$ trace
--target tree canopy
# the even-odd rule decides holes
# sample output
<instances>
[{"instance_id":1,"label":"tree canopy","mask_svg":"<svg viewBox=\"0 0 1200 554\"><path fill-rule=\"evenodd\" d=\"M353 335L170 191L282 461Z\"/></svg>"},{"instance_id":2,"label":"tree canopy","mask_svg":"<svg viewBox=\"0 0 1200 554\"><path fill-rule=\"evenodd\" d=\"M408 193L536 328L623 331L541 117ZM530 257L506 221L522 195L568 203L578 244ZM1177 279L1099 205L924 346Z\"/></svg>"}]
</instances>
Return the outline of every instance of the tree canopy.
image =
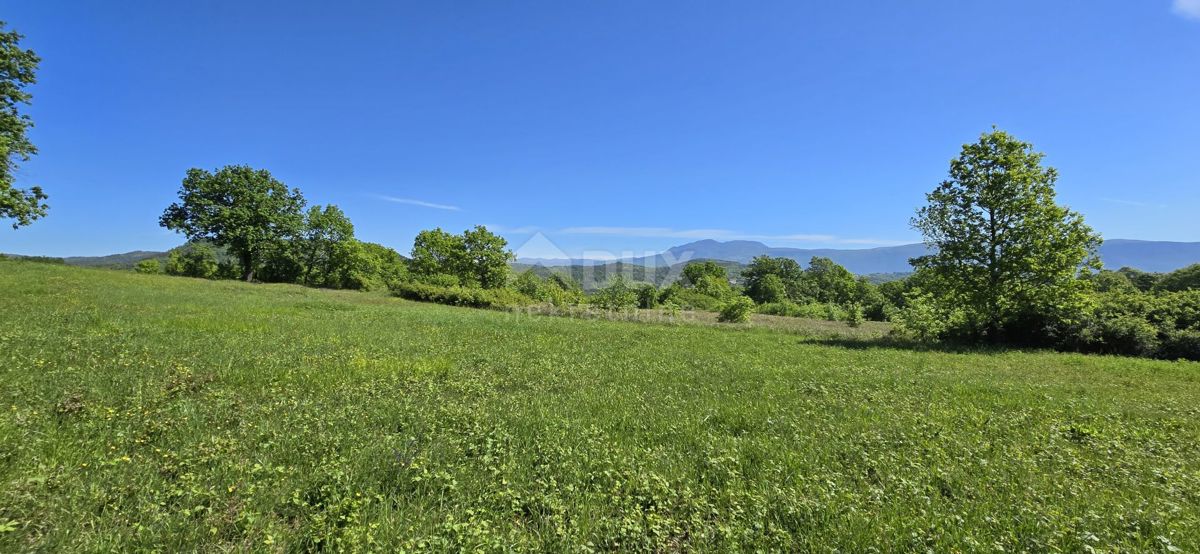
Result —
<instances>
[{"instance_id":1,"label":"tree canopy","mask_svg":"<svg viewBox=\"0 0 1200 554\"><path fill-rule=\"evenodd\" d=\"M1089 281L1077 278L1083 270L1100 267L1096 252L1101 239L1083 220L1081 215L1055 203L1056 169L1042 166L1043 155L1027 144L995 128L975 143L964 145L958 158L952 160L948 179L927 195L928 205L920 209L911 222L934 253L911 261L918 271L928 273L935 297L962 310L967 334L999 340L1005 332L1035 332L1026 325L1030 319L1071 317L1071 313L1080 310Z\"/></svg>"},{"instance_id":2,"label":"tree canopy","mask_svg":"<svg viewBox=\"0 0 1200 554\"><path fill-rule=\"evenodd\" d=\"M27 135L27 130L34 125L31 118L19 110L22 104L28 105L33 96L25 89L36 82L36 72L41 59L32 50L22 49L20 43L23 36L14 31L4 31L5 23L0 20L0 219L12 219L14 229L31 224L35 220L46 215L49 206L44 202L48 197L39 186L33 186L26 190L15 188L15 173L19 163L29 160L38 151Z\"/></svg>"},{"instance_id":3,"label":"tree canopy","mask_svg":"<svg viewBox=\"0 0 1200 554\"><path fill-rule=\"evenodd\" d=\"M169 206L160 218L160 226L186 234L189 240L207 240L216 245L224 247L240 261L243 280L252 281L257 265L267 250L296 235L303 229L305 201L298 189L289 189L265 170L257 170L247 166L227 166L213 173L194 168L188 171L179 191L180 201Z\"/></svg>"},{"instance_id":4,"label":"tree canopy","mask_svg":"<svg viewBox=\"0 0 1200 554\"><path fill-rule=\"evenodd\" d=\"M422 231L416 236L411 254L410 268L416 275L426 277L454 277L461 285L485 288L498 288L506 286L509 269L508 264L516 258L507 247L507 240L491 232L485 226L477 226L459 235L452 234L439 228Z\"/></svg>"}]
</instances>

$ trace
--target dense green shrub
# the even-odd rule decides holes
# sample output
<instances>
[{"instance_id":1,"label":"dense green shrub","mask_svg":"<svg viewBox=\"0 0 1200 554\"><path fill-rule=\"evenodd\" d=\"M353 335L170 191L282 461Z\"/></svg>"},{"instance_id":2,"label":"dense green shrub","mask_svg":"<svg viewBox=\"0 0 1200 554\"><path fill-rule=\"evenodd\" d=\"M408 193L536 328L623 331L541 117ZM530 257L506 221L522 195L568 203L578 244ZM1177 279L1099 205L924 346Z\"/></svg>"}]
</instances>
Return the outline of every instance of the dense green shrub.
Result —
<instances>
[{"instance_id":1,"label":"dense green shrub","mask_svg":"<svg viewBox=\"0 0 1200 554\"><path fill-rule=\"evenodd\" d=\"M1154 356L1158 351L1160 346L1157 329L1144 319L1133 315L1122 314L1112 317L1098 320L1084 330L1083 342L1087 350L1100 353L1140 356Z\"/></svg>"},{"instance_id":2,"label":"dense green shrub","mask_svg":"<svg viewBox=\"0 0 1200 554\"><path fill-rule=\"evenodd\" d=\"M171 275L211 279L216 277L219 269L219 265L215 254L211 247L204 244L196 244L184 251L176 250L170 251L164 272Z\"/></svg>"},{"instance_id":3,"label":"dense green shrub","mask_svg":"<svg viewBox=\"0 0 1200 554\"><path fill-rule=\"evenodd\" d=\"M638 293L623 276L617 275L608 285L598 290L590 299L591 303L603 309L612 310L629 310L636 309L638 305Z\"/></svg>"},{"instance_id":4,"label":"dense green shrub","mask_svg":"<svg viewBox=\"0 0 1200 554\"><path fill-rule=\"evenodd\" d=\"M862 307L857 304L852 304L846 307L846 315L845 322L851 327L860 327L865 319Z\"/></svg>"},{"instance_id":5,"label":"dense green shrub","mask_svg":"<svg viewBox=\"0 0 1200 554\"><path fill-rule=\"evenodd\" d=\"M435 273L431 274L419 274L414 277L414 282L437 287L459 287L461 284L459 278L454 275L442 273Z\"/></svg>"},{"instance_id":6,"label":"dense green shrub","mask_svg":"<svg viewBox=\"0 0 1200 554\"><path fill-rule=\"evenodd\" d=\"M485 289L473 287L450 286L446 287L419 282L395 283L391 289L396 296L410 300L439 303L448 305L481 308L504 309L528 305L532 303L532 299L512 289Z\"/></svg>"},{"instance_id":7,"label":"dense green shrub","mask_svg":"<svg viewBox=\"0 0 1200 554\"><path fill-rule=\"evenodd\" d=\"M812 319L843 320L847 315L846 309L830 304L810 303L800 304L788 301L760 305L755 309L759 314Z\"/></svg>"},{"instance_id":8,"label":"dense green shrub","mask_svg":"<svg viewBox=\"0 0 1200 554\"><path fill-rule=\"evenodd\" d=\"M162 273L162 263L157 259L146 259L138 262L134 268L136 272L144 274L158 274Z\"/></svg>"},{"instance_id":9,"label":"dense green shrub","mask_svg":"<svg viewBox=\"0 0 1200 554\"><path fill-rule=\"evenodd\" d=\"M722 299L704 293L693 288L686 288L677 283L664 288L658 299L660 304L672 303L685 310L704 311L718 311L722 303Z\"/></svg>"},{"instance_id":10,"label":"dense green shrub","mask_svg":"<svg viewBox=\"0 0 1200 554\"><path fill-rule=\"evenodd\" d=\"M638 300L638 307L644 309L652 309L658 306L658 289L652 284L647 283L638 286L636 289Z\"/></svg>"},{"instance_id":11,"label":"dense green shrub","mask_svg":"<svg viewBox=\"0 0 1200 554\"><path fill-rule=\"evenodd\" d=\"M1183 329L1171 330L1164 333L1158 356L1165 359L1183 359L1200 361L1200 327L1191 329Z\"/></svg>"},{"instance_id":12,"label":"dense green shrub","mask_svg":"<svg viewBox=\"0 0 1200 554\"><path fill-rule=\"evenodd\" d=\"M552 274L544 280L531 269L524 272L514 280L513 287L516 291L540 302L548 302L556 306L563 306L577 304L583 300L582 288L569 279L557 274Z\"/></svg>"},{"instance_id":13,"label":"dense green shrub","mask_svg":"<svg viewBox=\"0 0 1200 554\"><path fill-rule=\"evenodd\" d=\"M718 322L739 323L748 322L754 310L755 306L754 302L746 296L738 295L730 299L723 304L718 314Z\"/></svg>"}]
</instances>

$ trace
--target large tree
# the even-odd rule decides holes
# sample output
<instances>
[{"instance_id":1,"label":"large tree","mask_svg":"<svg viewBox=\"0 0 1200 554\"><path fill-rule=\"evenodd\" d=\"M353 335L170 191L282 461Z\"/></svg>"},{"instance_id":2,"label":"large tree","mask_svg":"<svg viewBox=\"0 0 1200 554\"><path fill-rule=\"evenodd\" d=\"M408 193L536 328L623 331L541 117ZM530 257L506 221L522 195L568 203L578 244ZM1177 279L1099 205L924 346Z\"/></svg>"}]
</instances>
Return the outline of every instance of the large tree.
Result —
<instances>
[{"instance_id":1,"label":"large tree","mask_svg":"<svg viewBox=\"0 0 1200 554\"><path fill-rule=\"evenodd\" d=\"M485 226L478 225L462 234L468 265L468 270L471 280L478 283L483 288L500 288L506 285L509 272L509 263L515 260L515 255L507 247L507 240L489 231Z\"/></svg>"},{"instance_id":2,"label":"large tree","mask_svg":"<svg viewBox=\"0 0 1200 554\"><path fill-rule=\"evenodd\" d=\"M931 291L942 302L964 312L970 334L996 341L1013 332L1037 332L1029 328L1017 329L1032 321L1068 317L1082 305L1088 281L1077 279L1081 272L1100 267L1096 252L1101 240L1077 213L1055 203L1055 185L1058 175L1055 169L1042 166L1043 154L1005 132L994 129L976 143L964 145L958 158L951 162L949 178L927 195L928 205L919 210L911 225L922 233L933 254L911 260L918 271L926 273Z\"/></svg>"},{"instance_id":3,"label":"large tree","mask_svg":"<svg viewBox=\"0 0 1200 554\"><path fill-rule=\"evenodd\" d=\"M27 130L34 125L29 116L21 113L19 109L21 104L29 104L32 95L24 89L36 82L36 72L40 59L34 52L20 47L21 35L14 31L4 32L4 22L0 21L0 219L13 219L12 227L16 229L46 215L48 205L42 202L48 198L37 185L25 190L14 187L16 169L19 162L27 161L38 151L27 136Z\"/></svg>"},{"instance_id":4,"label":"large tree","mask_svg":"<svg viewBox=\"0 0 1200 554\"><path fill-rule=\"evenodd\" d=\"M453 234L438 228L430 230L421 230L414 239L414 243L410 256L410 266L414 274L421 276L444 275L454 276L460 279L466 265L466 249L462 236Z\"/></svg>"},{"instance_id":5,"label":"large tree","mask_svg":"<svg viewBox=\"0 0 1200 554\"><path fill-rule=\"evenodd\" d=\"M303 208L306 203L298 189L289 189L265 170L257 170L247 166L227 166L213 173L195 168L189 170L179 191L180 201L169 206L160 218L160 226L186 234L189 240L207 240L216 245L224 247L240 261L244 281L253 281L255 268L266 251L297 235L304 225Z\"/></svg>"},{"instance_id":6,"label":"large tree","mask_svg":"<svg viewBox=\"0 0 1200 554\"><path fill-rule=\"evenodd\" d=\"M348 217L335 204L323 207L313 205L306 214L304 227L298 238L298 247L304 266L302 280L306 286L328 286L341 280L341 275L355 249L354 244L354 227Z\"/></svg>"},{"instance_id":7,"label":"large tree","mask_svg":"<svg viewBox=\"0 0 1200 554\"><path fill-rule=\"evenodd\" d=\"M797 300L807 291L804 271L796 260L783 257L764 256L756 256L741 273L746 294L758 303L775 302L785 300Z\"/></svg>"}]
</instances>

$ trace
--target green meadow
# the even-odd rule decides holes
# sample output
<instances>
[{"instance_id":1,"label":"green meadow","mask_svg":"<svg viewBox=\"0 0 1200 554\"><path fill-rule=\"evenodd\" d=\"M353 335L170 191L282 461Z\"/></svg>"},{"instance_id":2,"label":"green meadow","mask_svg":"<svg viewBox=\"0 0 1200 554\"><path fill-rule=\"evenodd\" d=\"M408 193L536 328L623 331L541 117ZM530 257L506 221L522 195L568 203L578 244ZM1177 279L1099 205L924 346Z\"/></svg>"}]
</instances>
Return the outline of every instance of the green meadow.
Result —
<instances>
[{"instance_id":1,"label":"green meadow","mask_svg":"<svg viewBox=\"0 0 1200 554\"><path fill-rule=\"evenodd\" d=\"M1200 363L1022 351L945 351L902 348L860 331L833 339L831 327L616 321L488 311L415 303L379 294L191 279L0 260L0 551L598 551L793 551L1200 552Z\"/></svg>"}]
</instances>

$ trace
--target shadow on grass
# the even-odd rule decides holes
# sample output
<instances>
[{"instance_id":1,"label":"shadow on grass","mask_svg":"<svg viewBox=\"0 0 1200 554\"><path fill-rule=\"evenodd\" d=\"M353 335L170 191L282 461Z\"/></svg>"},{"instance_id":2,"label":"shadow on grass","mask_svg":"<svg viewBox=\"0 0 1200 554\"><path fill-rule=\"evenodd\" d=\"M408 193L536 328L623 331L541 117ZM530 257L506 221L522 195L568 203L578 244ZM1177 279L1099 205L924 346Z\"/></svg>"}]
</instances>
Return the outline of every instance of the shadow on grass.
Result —
<instances>
[{"instance_id":1,"label":"shadow on grass","mask_svg":"<svg viewBox=\"0 0 1200 554\"><path fill-rule=\"evenodd\" d=\"M852 350L905 350L917 352L928 352L958 354L996 354L1014 352L1050 351L1051 350L1020 348L1011 346L947 342L943 343L931 343L890 336L873 337L826 336L803 337L799 341L803 343L842 348Z\"/></svg>"}]
</instances>

